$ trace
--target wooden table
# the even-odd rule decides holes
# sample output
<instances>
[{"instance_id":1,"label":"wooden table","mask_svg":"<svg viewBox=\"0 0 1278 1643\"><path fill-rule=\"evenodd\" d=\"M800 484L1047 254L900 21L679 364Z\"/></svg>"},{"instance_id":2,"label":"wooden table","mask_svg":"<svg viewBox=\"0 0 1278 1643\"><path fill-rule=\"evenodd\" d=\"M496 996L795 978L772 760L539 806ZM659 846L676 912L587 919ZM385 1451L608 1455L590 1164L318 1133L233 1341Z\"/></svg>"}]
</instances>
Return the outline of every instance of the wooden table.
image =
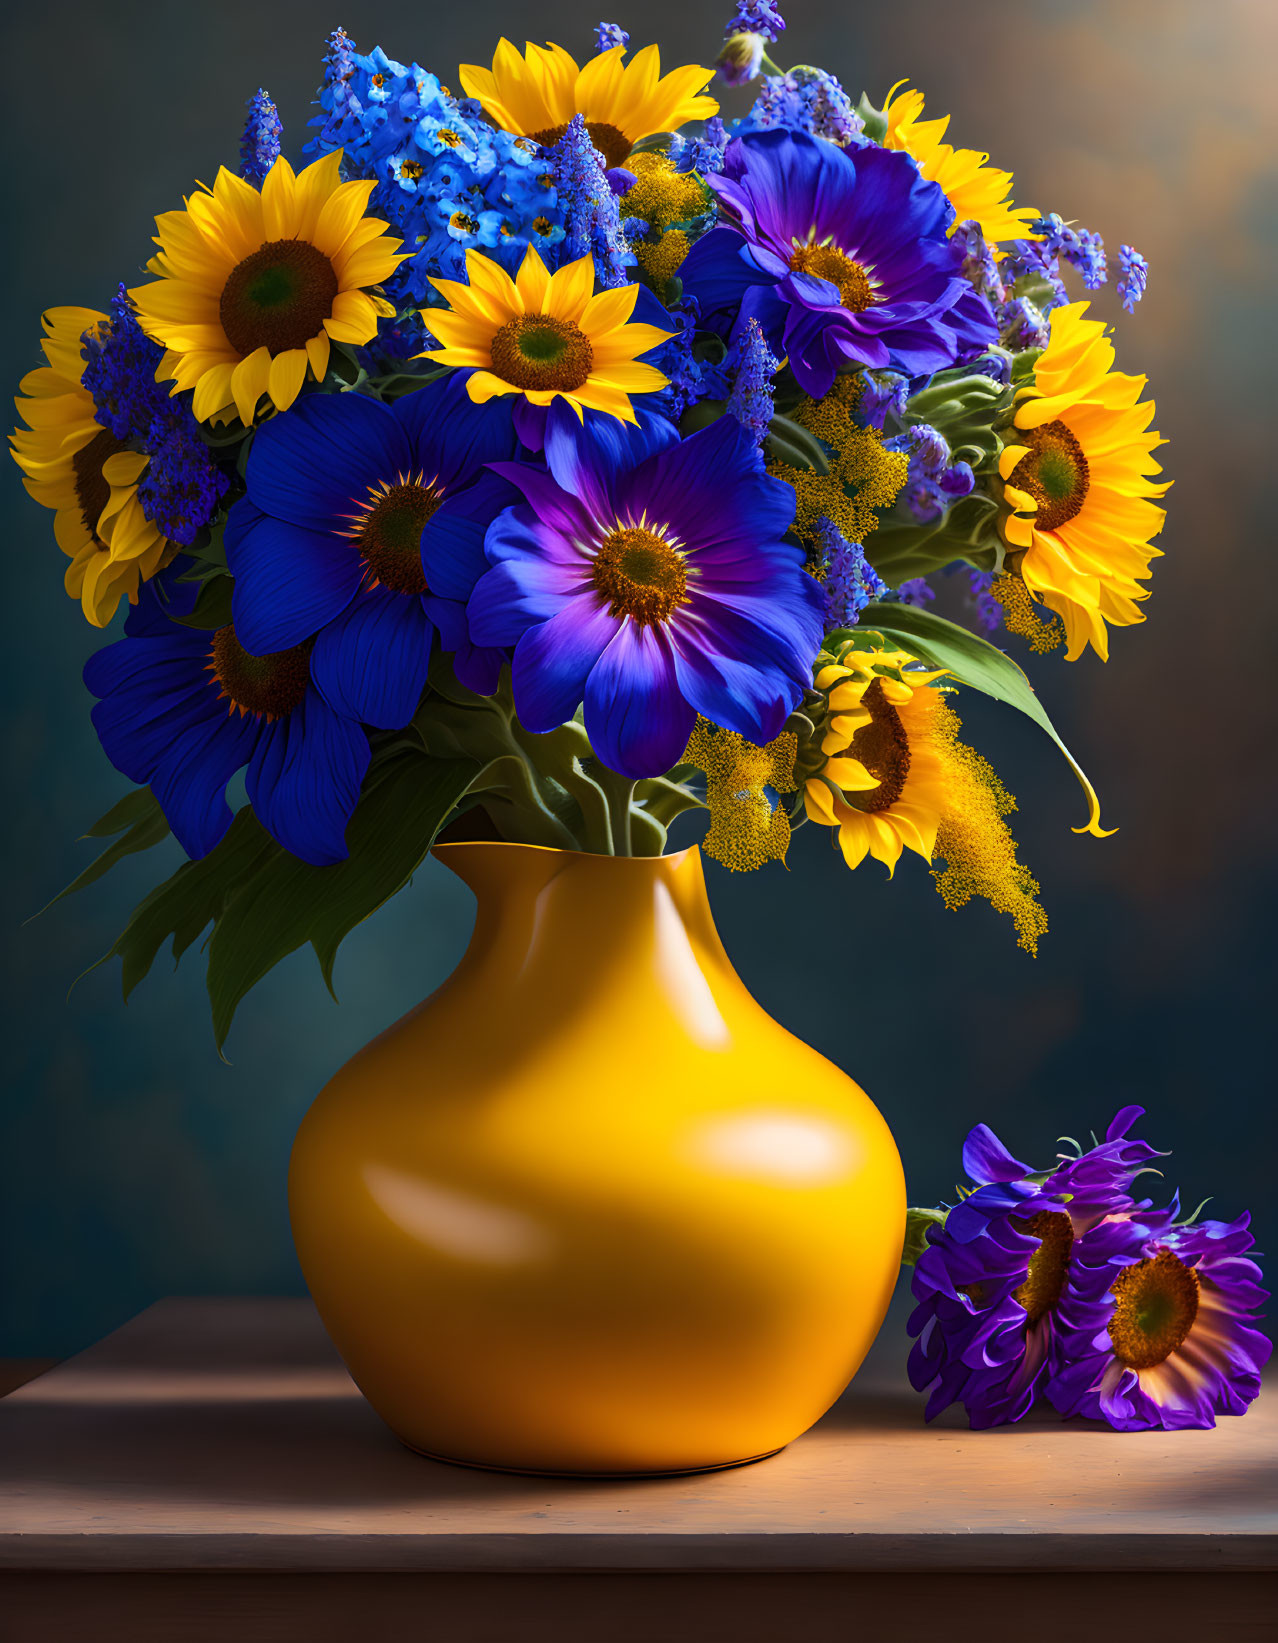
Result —
<instances>
[{"instance_id":1,"label":"wooden table","mask_svg":"<svg viewBox=\"0 0 1278 1643\"><path fill-rule=\"evenodd\" d=\"M777 1457L736 1471L655 1481L564 1481L502 1476L429 1462L402 1449L358 1395L304 1300L164 1300L80 1356L42 1374L0 1402L0 1637L7 1643L128 1643L415 1638L447 1643L720 1643L1001 1639L1180 1639L1278 1639L1277 1424L1273 1391L1248 1416L1207 1432L1124 1435L1048 1417L992 1433L971 1433L952 1414L928 1429L901 1373L902 1334L891 1324L868 1367L820 1425Z\"/></svg>"}]
</instances>

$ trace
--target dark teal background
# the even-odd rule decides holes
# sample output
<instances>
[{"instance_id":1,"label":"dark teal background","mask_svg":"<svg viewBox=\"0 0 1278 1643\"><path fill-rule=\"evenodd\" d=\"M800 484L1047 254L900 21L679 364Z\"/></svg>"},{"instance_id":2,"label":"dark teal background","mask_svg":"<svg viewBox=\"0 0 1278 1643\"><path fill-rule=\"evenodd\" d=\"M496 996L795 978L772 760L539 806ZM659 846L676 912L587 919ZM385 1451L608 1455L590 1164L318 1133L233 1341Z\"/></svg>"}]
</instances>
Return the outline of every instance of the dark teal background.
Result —
<instances>
[{"instance_id":1,"label":"dark teal background","mask_svg":"<svg viewBox=\"0 0 1278 1643\"><path fill-rule=\"evenodd\" d=\"M1035 962L985 906L947 913L916 857L889 884L876 863L847 875L824 830L801 833L785 870L736 879L711 866L712 897L728 949L764 1006L862 1081L894 1126L916 1202L948 1192L966 1129L985 1118L1023 1155L1047 1160L1061 1131L1082 1136L1128 1100L1147 1104L1149 1138L1176 1151L1167 1180L1226 1216L1250 1206L1272 1246L1274 1117L1273 425L1271 403L1278 11L1263 0L896 0L880 7L792 3L780 60L820 62L875 97L909 74L958 140L1018 171L1016 197L1140 246L1153 265L1148 299L1130 320L1107 293L1097 311L1119 319L1120 366L1151 375L1174 491L1146 625L1114 634L1113 661L1034 661L1043 699L1100 790L1114 839L1073 838L1083 805L1067 769L1033 726L967 692L959 705L971 736L1019 797L1021 853L1040 877L1052 927ZM221 1063L213 1050L198 954L171 975L163 962L124 1009L114 966L66 988L111 942L134 902L179 856L170 844L24 928L21 923L89 859L75 837L126 789L98 750L78 672L99 638L64 594L51 520L4 470L4 1101L0 1150L0 1354L66 1354L163 1293L298 1289L283 1187L290 1137L314 1092L348 1055L445 977L464 947L472 915L469 894L436 864L345 944L337 969L341 1008L330 1002L309 952L295 955L248 998ZM65 3L24 9L6 28L3 378L13 383L37 362L38 312L57 303L105 307L116 281L137 282L153 217L235 156L244 99L263 83L278 100L295 160L330 27L453 78L458 60L488 62L498 34L532 30L585 56L596 14L575 4L224 3L200 6ZM683 0L610 13L641 42L658 37L669 64L710 56L729 1Z\"/></svg>"}]
</instances>

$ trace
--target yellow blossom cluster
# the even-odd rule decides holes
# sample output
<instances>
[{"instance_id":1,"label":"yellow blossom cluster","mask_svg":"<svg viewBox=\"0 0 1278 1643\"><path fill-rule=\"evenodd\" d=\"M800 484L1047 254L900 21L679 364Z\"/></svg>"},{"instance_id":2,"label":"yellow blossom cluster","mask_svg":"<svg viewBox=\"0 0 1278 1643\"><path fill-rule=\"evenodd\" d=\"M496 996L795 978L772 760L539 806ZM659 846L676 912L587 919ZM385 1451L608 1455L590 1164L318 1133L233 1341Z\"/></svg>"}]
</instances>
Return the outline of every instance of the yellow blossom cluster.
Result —
<instances>
[{"instance_id":1,"label":"yellow blossom cluster","mask_svg":"<svg viewBox=\"0 0 1278 1643\"><path fill-rule=\"evenodd\" d=\"M674 276L689 251L688 234L673 224L684 223L702 215L708 207L708 191L695 173L679 173L666 153L646 152L631 156L626 165L636 176L636 183L622 198L620 208L623 217L640 217L649 223L652 238L631 242L640 266L659 291Z\"/></svg>"},{"instance_id":2,"label":"yellow blossom cluster","mask_svg":"<svg viewBox=\"0 0 1278 1643\"><path fill-rule=\"evenodd\" d=\"M712 822L703 844L706 853L733 871L753 871L771 860L785 861L791 830L786 811L770 802L765 789L780 793L795 792L794 764L797 753L797 737L788 731L761 748L734 732L712 726L699 717L683 759L703 771L706 777L706 803Z\"/></svg>"},{"instance_id":3,"label":"yellow blossom cluster","mask_svg":"<svg viewBox=\"0 0 1278 1643\"><path fill-rule=\"evenodd\" d=\"M794 487L798 503L794 530L810 549L814 549L820 520L827 517L849 542L863 542L877 526L880 514L890 508L905 483L909 461L905 453L885 451L881 433L859 427L852 417L862 387L859 375L838 377L828 395L821 401L806 399L790 415L791 419L823 441L832 451L829 473L823 474L776 461L769 464L768 473ZM821 567L813 563L810 568L819 573Z\"/></svg>"},{"instance_id":4,"label":"yellow blossom cluster","mask_svg":"<svg viewBox=\"0 0 1278 1643\"><path fill-rule=\"evenodd\" d=\"M990 589L991 595L1002 606L1004 626L1010 632L1026 639L1036 654L1050 652L1065 641L1064 625L1054 616L1047 620L1041 618L1025 584L1018 576L1006 572L995 580Z\"/></svg>"},{"instance_id":5,"label":"yellow blossom cluster","mask_svg":"<svg viewBox=\"0 0 1278 1643\"><path fill-rule=\"evenodd\" d=\"M932 869L937 888L948 908L956 911L977 895L987 900L996 911L1008 914L1014 922L1020 947L1033 954L1048 927L1047 915L1036 899L1041 888L1026 866L1017 860L1016 843L1003 818L1016 809L1016 802L984 757L957 739L961 721L951 708L941 702L931 728L932 741L944 767L946 799L937 827L934 859L944 859L945 867Z\"/></svg>"}]
</instances>

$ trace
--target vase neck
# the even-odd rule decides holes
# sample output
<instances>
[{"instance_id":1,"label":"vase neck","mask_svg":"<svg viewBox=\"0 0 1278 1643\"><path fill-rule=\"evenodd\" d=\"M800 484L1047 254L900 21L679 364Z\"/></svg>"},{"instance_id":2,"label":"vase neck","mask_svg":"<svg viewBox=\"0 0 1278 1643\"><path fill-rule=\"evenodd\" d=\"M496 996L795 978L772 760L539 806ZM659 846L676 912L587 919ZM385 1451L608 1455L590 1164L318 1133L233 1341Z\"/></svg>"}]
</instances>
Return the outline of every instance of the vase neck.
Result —
<instances>
[{"instance_id":1,"label":"vase neck","mask_svg":"<svg viewBox=\"0 0 1278 1643\"><path fill-rule=\"evenodd\" d=\"M632 1008L682 1015L686 1028L708 1043L726 1033L715 1000L724 977L739 987L716 931L708 902L700 854L696 847L662 857L613 857L502 843L459 843L437 847L436 856L471 888L479 901L474 936L453 981L463 986L489 985L495 1002L521 994L521 1009L561 1014L577 995L595 999L614 986L632 995Z\"/></svg>"}]
</instances>

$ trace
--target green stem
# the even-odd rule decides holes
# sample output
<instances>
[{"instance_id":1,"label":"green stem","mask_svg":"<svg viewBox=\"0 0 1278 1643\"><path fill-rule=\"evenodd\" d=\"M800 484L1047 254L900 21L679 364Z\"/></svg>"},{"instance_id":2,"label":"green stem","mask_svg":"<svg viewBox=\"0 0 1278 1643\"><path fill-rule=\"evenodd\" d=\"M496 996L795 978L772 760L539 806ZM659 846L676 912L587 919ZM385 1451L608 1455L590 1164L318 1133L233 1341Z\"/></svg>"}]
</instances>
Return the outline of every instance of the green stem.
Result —
<instances>
[{"instance_id":1,"label":"green stem","mask_svg":"<svg viewBox=\"0 0 1278 1643\"><path fill-rule=\"evenodd\" d=\"M633 855L630 821L635 782L609 769L600 762L596 760L597 780L607 798L612 840L612 853L619 856L629 856Z\"/></svg>"},{"instance_id":2,"label":"green stem","mask_svg":"<svg viewBox=\"0 0 1278 1643\"><path fill-rule=\"evenodd\" d=\"M547 734L536 735L523 731L515 720L510 729L531 763L550 777L575 799L582 816L581 847L592 853L613 854L613 836L608 798L602 786L583 770L582 760L591 757L590 745L583 727L575 723L566 724Z\"/></svg>"}]
</instances>

